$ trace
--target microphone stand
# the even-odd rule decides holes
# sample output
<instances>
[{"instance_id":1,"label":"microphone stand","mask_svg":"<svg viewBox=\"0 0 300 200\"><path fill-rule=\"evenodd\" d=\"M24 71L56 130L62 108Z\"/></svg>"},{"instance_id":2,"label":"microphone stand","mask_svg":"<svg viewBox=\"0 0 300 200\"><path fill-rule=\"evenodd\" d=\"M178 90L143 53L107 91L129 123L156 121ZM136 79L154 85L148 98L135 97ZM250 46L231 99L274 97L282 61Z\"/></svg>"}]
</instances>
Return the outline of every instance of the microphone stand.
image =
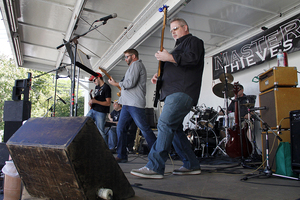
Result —
<instances>
[{"instance_id":1,"label":"microphone stand","mask_svg":"<svg viewBox=\"0 0 300 200\"><path fill-rule=\"evenodd\" d=\"M268 132L271 131L279 141L283 141L282 140L271 128L268 124L259 117L257 113L253 112L253 113L257 119L259 119L265 127L263 130L266 131L266 141L265 145L266 153L266 166L264 170L259 172L263 172L262 174L260 173L255 175L247 176L241 179L242 180L247 180L251 178L258 177L263 175L269 177L273 176L271 175L287 178L298 180L299 180L298 178L290 177L277 174L272 174L272 172L269 163L269 147Z\"/></svg>"},{"instance_id":2,"label":"microphone stand","mask_svg":"<svg viewBox=\"0 0 300 200\"><path fill-rule=\"evenodd\" d=\"M91 29L90 29L84 33L80 35L78 35L74 37L68 41L65 42L57 47L55 48L59 49L64 46L68 45L73 42L75 47L74 46L75 50L73 61L73 62L72 61L72 57L71 60L72 64L73 64L73 74L71 86L71 95L70 112L70 116L76 116L77 114L77 104L74 112L74 105L75 87L75 81L76 63L76 59L78 39L83 36L84 36L90 32L96 29L101 26L106 24L108 19L106 20L104 20L101 25L96 26ZM79 80L79 75L77 77ZM72 66L71 69L72 71Z\"/></svg>"},{"instance_id":3,"label":"microphone stand","mask_svg":"<svg viewBox=\"0 0 300 200\"><path fill-rule=\"evenodd\" d=\"M57 86L58 72L59 70L64 68L67 66L62 66L60 67L59 67L53 70L51 70L47 72L34 77L32 78L37 78L52 72L55 71L56 71L55 87L54 96L54 102L52 106L51 107L43 117L48 113L48 111L51 110L52 114L51 112L51 117L55 117L55 113L56 99ZM49 99L47 99L48 103L49 105ZM47 108L48 109L48 105Z\"/></svg>"}]
</instances>

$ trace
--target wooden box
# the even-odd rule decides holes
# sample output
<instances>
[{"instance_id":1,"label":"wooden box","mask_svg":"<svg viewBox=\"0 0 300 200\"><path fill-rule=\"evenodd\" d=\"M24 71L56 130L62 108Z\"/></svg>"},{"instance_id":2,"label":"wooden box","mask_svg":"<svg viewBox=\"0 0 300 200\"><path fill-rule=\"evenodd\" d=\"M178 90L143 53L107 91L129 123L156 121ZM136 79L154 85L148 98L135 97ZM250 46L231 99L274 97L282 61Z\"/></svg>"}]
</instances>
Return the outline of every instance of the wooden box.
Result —
<instances>
[{"instance_id":1,"label":"wooden box","mask_svg":"<svg viewBox=\"0 0 300 200\"><path fill-rule=\"evenodd\" d=\"M262 92L275 87L290 87L297 86L298 82L297 77L297 68L295 67L273 67L264 73L259 76L259 80L260 92Z\"/></svg>"},{"instance_id":2,"label":"wooden box","mask_svg":"<svg viewBox=\"0 0 300 200\"><path fill-rule=\"evenodd\" d=\"M117 162L105 143L94 122L90 117L55 117L50 118L31 118L22 126L18 130L7 142L7 146L11 156L27 191L33 197L51 199L55 200L60 199L64 199L68 200L75 199L99 199L96 192L101 188L105 188L113 190L113 199L125 199L134 196L134 191Z\"/></svg>"}]
</instances>

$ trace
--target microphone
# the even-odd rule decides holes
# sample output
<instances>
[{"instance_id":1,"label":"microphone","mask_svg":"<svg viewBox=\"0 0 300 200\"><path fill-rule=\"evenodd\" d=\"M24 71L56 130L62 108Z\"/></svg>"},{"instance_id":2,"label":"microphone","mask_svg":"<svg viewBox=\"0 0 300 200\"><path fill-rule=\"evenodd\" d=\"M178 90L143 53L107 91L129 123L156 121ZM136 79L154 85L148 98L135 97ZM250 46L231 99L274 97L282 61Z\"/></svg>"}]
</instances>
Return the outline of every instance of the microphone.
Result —
<instances>
[{"instance_id":1,"label":"microphone","mask_svg":"<svg viewBox=\"0 0 300 200\"><path fill-rule=\"evenodd\" d=\"M261 106L263 107L255 107L248 110L252 111L259 110L263 110L267 109L266 106Z\"/></svg>"},{"instance_id":2,"label":"microphone","mask_svg":"<svg viewBox=\"0 0 300 200\"><path fill-rule=\"evenodd\" d=\"M57 95L57 96L61 102L62 101L65 105L67 103L61 98Z\"/></svg>"},{"instance_id":3,"label":"microphone","mask_svg":"<svg viewBox=\"0 0 300 200\"><path fill-rule=\"evenodd\" d=\"M47 101L53 98L51 97L53 96L50 97L44 101Z\"/></svg>"},{"instance_id":4,"label":"microphone","mask_svg":"<svg viewBox=\"0 0 300 200\"><path fill-rule=\"evenodd\" d=\"M105 17L99 18L101 19L94 21L97 22L102 21L106 21L112 18L116 18L117 16L117 14L115 13L112 14Z\"/></svg>"}]
</instances>

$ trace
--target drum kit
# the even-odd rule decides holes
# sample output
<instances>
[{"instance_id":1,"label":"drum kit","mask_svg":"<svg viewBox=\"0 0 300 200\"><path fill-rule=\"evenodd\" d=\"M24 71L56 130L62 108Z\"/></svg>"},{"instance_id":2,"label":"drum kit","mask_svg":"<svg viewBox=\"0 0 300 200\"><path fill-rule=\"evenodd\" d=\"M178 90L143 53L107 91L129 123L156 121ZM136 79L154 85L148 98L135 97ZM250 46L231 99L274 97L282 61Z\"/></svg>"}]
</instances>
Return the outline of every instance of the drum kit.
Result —
<instances>
[{"instance_id":1,"label":"drum kit","mask_svg":"<svg viewBox=\"0 0 300 200\"><path fill-rule=\"evenodd\" d=\"M192 108L193 115L189 120L188 125L190 122L194 125L192 129L190 127L185 130L186 134L192 145L192 147L196 155L203 158L206 157L214 156L215 153L221 153L227 155L225 147L230 137L227 129L234 129L235 124L235 112L230 113L226 112L227 106L223 109L219 106L220 109L216 110L212 108L208 107L204 104L200 105ZM233 88L235 87L230 83L233 82L233 76L230 74L222 74L218 79L222 82L217 84L213 87L213 93L217 96L224 99L226 106L229 97L233 97L234 95ZM251 124L251 118L249 115L248 119L250 120L246 120L239 126L245 126L245 122L250 126L247 126L251 135L253 135L250 130L254 127ZM252 103L240 104L249 108L254 106L253 100ZM256 98L256 96L250 95L245 97ZM251 144L253 147L253 143L251 140Z\"/></svg>"}]
</instances>

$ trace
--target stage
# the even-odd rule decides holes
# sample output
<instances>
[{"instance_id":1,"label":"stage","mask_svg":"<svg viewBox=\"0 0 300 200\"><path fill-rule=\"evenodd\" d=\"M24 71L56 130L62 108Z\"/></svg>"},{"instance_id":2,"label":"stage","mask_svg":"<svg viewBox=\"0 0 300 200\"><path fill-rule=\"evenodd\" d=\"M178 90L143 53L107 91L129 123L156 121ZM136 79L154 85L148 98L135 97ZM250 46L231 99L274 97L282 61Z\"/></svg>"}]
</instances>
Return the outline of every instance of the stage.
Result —
<instances>
[{"instance_id":1,"label":"stage","mask_svg":"<svg viewBox=\"0 0 300 200\"><path fill-rule=\"evenodd\" d=\"M178 176L171 174L172 170L181 166L181 161L176 159L172 161L168 159L166 164L166 173L163 179L144 179L136 177L130 174L131 169L134 169L142 167L147 163L147 156L138 154L129 154L129 158L128 163L121 163L119 164L125 175L135 191L135 196L128 199L132 200L143 200L158 199L162 200L197 199L243 199L247 200L258 199L262 199L266 200L271 199L300 199L300 182L296 180L282 178L274 176L268 177L263 175L259 177L251 178L247 180L240 180L250 173L258 174L258 172L253 170L242 167L239 160L222 156L218 156L211 158L206 158L200 159L202 164L201 163L202 172L200 175ZM31 197L24 191L22 196L22 200L29 200L38 199Z\"/></svg>"}]
</instances>

